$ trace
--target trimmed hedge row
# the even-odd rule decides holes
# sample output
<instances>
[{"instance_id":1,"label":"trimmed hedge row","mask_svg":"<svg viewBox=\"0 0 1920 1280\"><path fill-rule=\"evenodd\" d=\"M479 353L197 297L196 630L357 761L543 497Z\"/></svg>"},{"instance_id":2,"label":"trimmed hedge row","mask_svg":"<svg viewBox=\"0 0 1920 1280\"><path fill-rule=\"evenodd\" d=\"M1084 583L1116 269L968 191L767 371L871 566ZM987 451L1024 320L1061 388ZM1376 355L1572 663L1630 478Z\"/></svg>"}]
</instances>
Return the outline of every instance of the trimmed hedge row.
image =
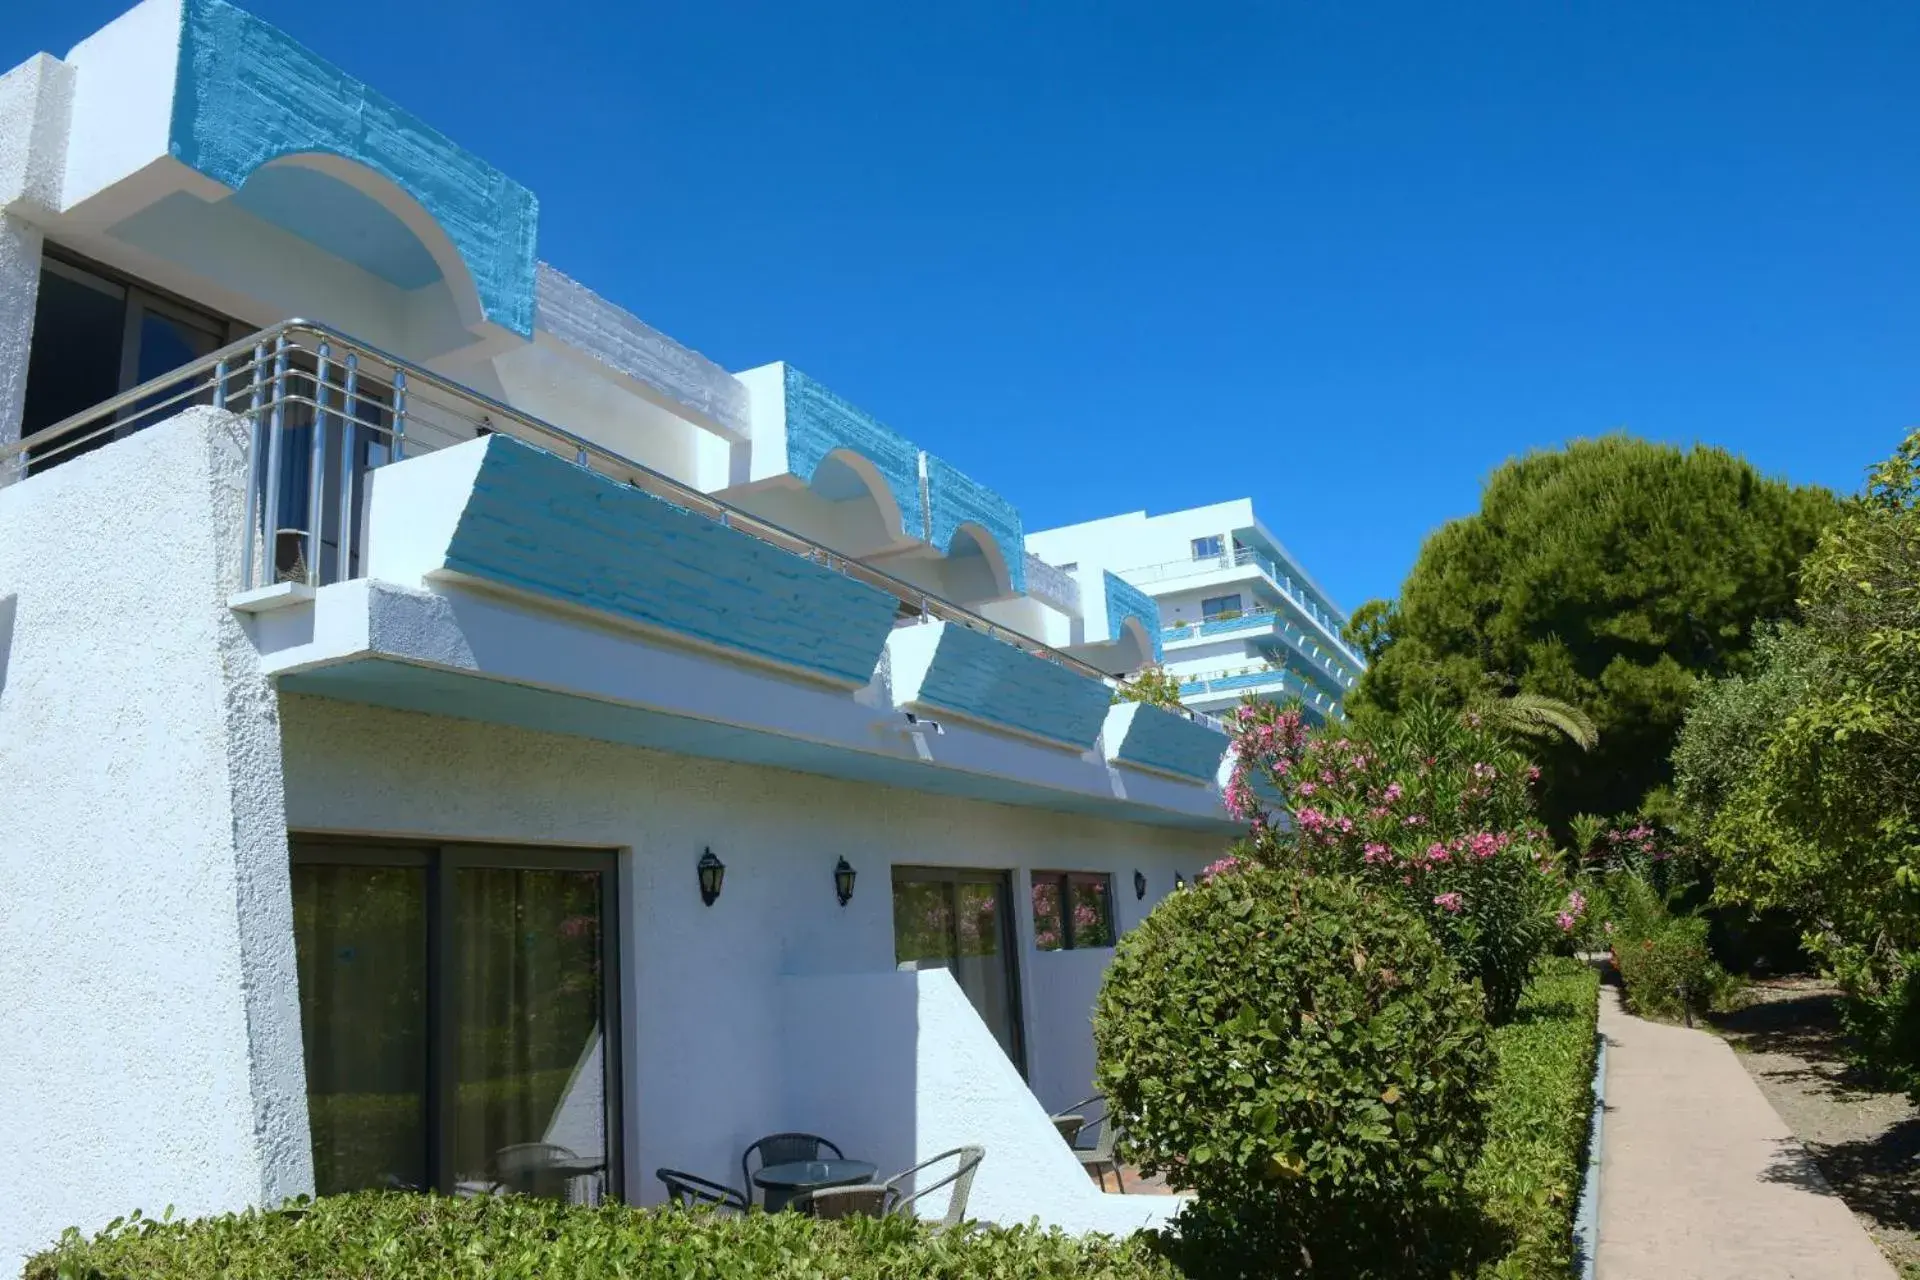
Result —
<instances>
[{"instance_id":1,"label":"trimmed hedge row","mask_svg":"<svg viewBox=\"0 0 1920 1280\"><path fill-rule=\"evenodd\" d=\"M1543 961L1525 992L1515 1019L1492 1033L1495 1067L1486 1146L1468 1181L1469 1193L1512 1239L1505 1257L1480 1269L1482 1277L1536 1277L1568 1274L1572 1259L1572 1222L1579 1196L1591 1113L1599 976L1592 967L1567 957Z\"/></svg>"},{"instance_id":2,"label":"trimmed hedge row","mask_svg":"<svg viewBox=\"0 0 1920 1280\"><path fill-rule=\"evenodd\" d=\"M1151 1239L1078 1238L1025 1226L942 1233L900 1218L821 1221L790 1213L722 1217L711 1213L607 1206L587 1208L527 1197L445 1197L373 1192L319 1199L291 1211L242 1213L191 1222L131 1218L86 1241L75 1232L27 1263L23 1280L207 1280L208 1276L268 1280L563 1280L670 1277L674 1280L790 1280L799 1276L851 1280L981 1280L1032 1276L1044 1280L1175 1280L1178 1273L1157 1255Z\"/></svg>"}]
</instances>

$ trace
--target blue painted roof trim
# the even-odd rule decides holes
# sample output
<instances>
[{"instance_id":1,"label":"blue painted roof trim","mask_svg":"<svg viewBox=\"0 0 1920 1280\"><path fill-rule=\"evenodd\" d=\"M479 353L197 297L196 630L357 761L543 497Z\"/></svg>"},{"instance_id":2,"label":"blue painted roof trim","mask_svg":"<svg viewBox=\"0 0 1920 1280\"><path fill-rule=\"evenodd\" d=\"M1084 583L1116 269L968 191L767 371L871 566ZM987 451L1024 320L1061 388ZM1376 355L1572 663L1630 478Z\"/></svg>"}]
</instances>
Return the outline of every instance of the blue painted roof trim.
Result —
<instances>
[{"instance_id":1,"label":"blue painted roof trim","mask_svg":"<svg viewBox=\"0 0 1920 1280\"><path fill-rule=\"evenodd\" d=\"M237 191L260 166L293 153L327 153L361 164L407 191L443 228L469 269L485 318L521 336L532 337L538 206L533 193L374 90L308 50L270 24L222 0L186 0L168 148L174 158Z\"/></svg>"},{"instance_id":2,"label":"blue painted roof trim","mask_svg":"<svg viewBox=\"0 0 1920 1280\"><path fill-rule=\"evenodd\" d=\"M995 543L1008 568L1011 590L1015 593L1026 592L1025 543L1023 525L1016 508L1002 496L931 453L927 458L928 503L932 526L928 541L943 551L950 550L954 536L963 524L971 523L985 530Z\"/></svg>"},{"instance_id":3,"label":"blue painted roof trim","mask_svg":"<svg viewBox=\"0 0 1920 1280\"><path fill-rule=\"evenodd\" d=\"M914 700L1084 750L1092 745L1098 736L1112 696L1106 685L990 636L957 624L947 624Z\"/></svg>"},{"instance_id":4,"label":"blue painted roof trim","mask_svg":"<svg viewBox=\"0 0 1920 1280\"><path fill-rule=\"evenodd\" d=\"M445 553L445 568L626 619L845 684L859 686L871 679L893 624L897 602L892 596L685 509L501 434L486 439L486 452Z\"/></svg>"},{"instance_id":5,"label":"blue painted roof trim","mask_svg":"<svg viewBox=\"0 0 1920 1280\"><path fill-rule=\"evenodd\" d=\"M1164 657L1161 620L1157 602L1137 587L1109 571L1103 571L1104 594L1110 641L1121 639L1124 620L1132 616L1145 627L1151 639L1154 660L1159 663Z\"/></svg>"},{"instance_id":6,"label":"blue painted roof trim","mask_svg":"<svg viewBox=\"0 0 1920 1280\"><path fill-rule=\"evenodd\" d=\"M836 449L845 449L869 461L881 475L900 510L904 535L916 538L927 536L920 503L919 449L884 424L789 364L785 366L784 380L788 473L810 483L820 463Z\"/></svg>"}]
</instances>

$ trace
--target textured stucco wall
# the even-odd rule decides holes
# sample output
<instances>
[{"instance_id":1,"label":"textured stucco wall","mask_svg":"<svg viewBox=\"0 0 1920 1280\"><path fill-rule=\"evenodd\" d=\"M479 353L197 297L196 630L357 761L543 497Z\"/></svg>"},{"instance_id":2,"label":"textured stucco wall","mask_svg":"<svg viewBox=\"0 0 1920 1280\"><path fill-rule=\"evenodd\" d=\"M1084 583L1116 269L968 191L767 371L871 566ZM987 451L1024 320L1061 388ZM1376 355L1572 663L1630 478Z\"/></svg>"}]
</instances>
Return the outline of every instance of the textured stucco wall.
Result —
<instances>
[{"instance_id":1,"label":"textured stucco wall","mask_svg":"<svg viewBox=\"0 0 1920 1280\"><path fill-rule=\"evenodd\" d=\"M980 1145L987 1152L972 1185L967 1214L982 1221L1021 1223L1037 1216L1044 1224L1078 1232L1096 1230L1122 1233L1161 1222L1182 1203L1172 1197L1106 1196L1089 1180L1048 1119L1048 1112L1028 1088L947 972L933 971L788 978L781 982L789 1062L797 1069L789 1087L796 1112L820 1117L821 1130L882 1166L882 1177L962 1145ZM937 1190L916 1207L925 1216L939 1218L948 1206L949 1192ZM1108 952L1087 952L1075 957L1103 964ZM949 1164L929 1173L928 1182L953 1168Z\"/></svg>"},{"instance_id":2,"label":"textured stucco wall","mask_svg":"<svg viewBox=\"0 0 1920 1280\"><path fill-rule=\"evenodd\" d=\"M751 416L746 388L721 366L677 342L543 262L536 269L536 327L620 373L637 380L669 400L743 438L751 433Z\"/></svg>"},{"instance_id":3,"label":"textured stucco wall","mask_svg":"<svg viewBox=\"0 0 1920 1280\"><path fill-rule=\"evenodd\" d=\"M32 210L47 214L60 212L75 69L59 60L40 53L0 77L0 210Z\"/></svg>"},{"instance_id":4,"label":"textured stucco wall","mask_svg":"<svg viewBox=\"0 0 1920 1280\"><path fill-rule=\"evenodd\" d=\"M0 773L9 786L0 836L0 1134L0 1272L71 1224L92 1230L135 1207L198 1214L278 1200L311 1189L311 1171L297 1005L275 698L226 602L238 565L233 539L244 484L237 420L210 410L197 410L0 491L0 596L14 616L0 637Z\"/></svg>"},{"instance_id":5,"label":"textured stucco wall","mask_svg":"<svg viewBox=\"0 0 1920 1280\"><path fill-rule=\"evenodd\" d=\"M279 157L308 151L334 155L364 165L409 193L444 230L469 270L486 318L523 337L533 335L538 204L532 192L376 91L305 49L277 28L221 0L185 0L168 148L175 159L237 190L256 169Z\"/></svg>"},{"instance_id":6,"label":"textured stucco wall","mask_svg":"<svg viewBox=\"0 0 1920 1280\"><path fill-rule=\"evenodd\" d=\"M43 238L38 228L13 215L0 212L0 448L20 440L29 357L33 333ZM0 488L25 473L20 458L0 460Z\"/></svg>"},{"instance_id":7,"label":"textured stucco wall","mask_svg":"<svg viewBox=\"0 0 1920 1280\"><path fill-rule=\"evenodd\" d=\"M944 709L1080 749L1090 748L1098 735L1112 694L1106 685L961 624L935 623L894 629L887 639L891 692L896 705Z\"/></svg>"},{"instance_id":8,"label":"textured stucco wall","mask_svg":"<svg viewBox=\"0 0 1920 1280\"><path fill-rule=\"evenodd\" d=\"M622 848L630 934L625 939L630 1193L651 1204L661 1195L652 1171L662 1164L737 1183L739 1153L747 1142L768 1132L829 1126L834 1116L808 1103L789 1059L782 975L888 974L894 967L889 868L896 863L1013 869L1016 923L1023 966L1033 947L1024 876L1031 869L1111 870L1125 927L1171 889L1176 869L1190 877L1217 856L1224 839L1035 811L304 696L282 699L289 826L302 829ZM1028 1006L1029 1061L1035 1076L1057 1081L1091 1053L1085 1017L1037 1020ZM699 902L694 863L709 846L728 866L723 896L709 909ZM842 855L858 870L855 896L843 909L834 898L831 869ZM1153 886L1146 902L1135 902L1130 885L1137 866ZM939 1121L969 1132L965 1115Z\"/></svg>"}]
</instances>

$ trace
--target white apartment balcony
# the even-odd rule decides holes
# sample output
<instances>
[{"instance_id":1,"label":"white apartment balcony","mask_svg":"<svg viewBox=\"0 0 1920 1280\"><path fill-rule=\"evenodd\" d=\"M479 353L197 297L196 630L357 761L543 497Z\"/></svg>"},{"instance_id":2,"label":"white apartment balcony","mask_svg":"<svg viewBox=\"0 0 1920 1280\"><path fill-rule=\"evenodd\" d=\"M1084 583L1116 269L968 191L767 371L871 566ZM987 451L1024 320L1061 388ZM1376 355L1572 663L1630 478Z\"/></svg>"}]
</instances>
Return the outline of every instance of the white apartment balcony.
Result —
<instances>
[{"instance_id":1,"label":"white apartment balcony","mask_svg":"<svg viewBox=\"0 0 1920 1280\"><path fill-rule=\"evenodd\" d=\"M1255 580L1264 581L1288 603L1315 637L1341 655L1352 666L1349 675L1365 667L1364 659L1343 639L1340 620L1315 601L1299 581L1268 557L1252 548L1236 545L1230 554L1160 563L1123 570L1125 578L1158 594L1177 584L1183 587L1198 587Z\"/></svg>"},{"instance_id":2,"label":"white apartment balcony","mask_svg":"<svg viewBox=\"0 0 1920 1280\"><path fill-rule=\"evenodd\" d=\"M1273 610L1254 610L1223 615L1200 622L1181 622L1165 627L1161 634L1164 651L1172 656L1221 641L1248 640L1266 649L1284 643L1315 669L1317 675L1341 698L1358 681L1343 662L1334 659L1317 633L1310 633L1288 614Z\"/></svg>"},{"instance_id":3,"label":"white apartment balcony","mask_svg":"<svg viewBox=\"0 0 1920 1280\"><path fill-rule=\"evenodd\" d=\"M1323 719L1338 714L1338 700L1290 667L1276 663L1253 663L1229 666L1213 671L1180 675L1179 694L1184 704L1193 710L1211 715L1236 705L1249 696L1264 700L1299 699L1309 713Z\"/></svg>"}]
</instances>

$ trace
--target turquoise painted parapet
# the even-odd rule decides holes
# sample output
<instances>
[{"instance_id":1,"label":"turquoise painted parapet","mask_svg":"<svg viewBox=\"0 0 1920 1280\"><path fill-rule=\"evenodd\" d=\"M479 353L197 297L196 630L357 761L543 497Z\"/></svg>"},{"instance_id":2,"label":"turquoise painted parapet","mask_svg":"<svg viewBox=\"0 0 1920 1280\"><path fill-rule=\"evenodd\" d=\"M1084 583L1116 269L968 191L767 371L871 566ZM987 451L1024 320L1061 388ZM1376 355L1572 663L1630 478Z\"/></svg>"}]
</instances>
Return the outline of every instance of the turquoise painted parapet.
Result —
<instances>
[{"instance_id":1,"label":"turquoise painted parapet","mask_svg":"<svg viewBox=\"0 0 1920 1280\"><path fill-rule=\"evenodd\" d=\"M927 460L928 507L932 526L927 539L939 550L949 550L956 532L964 523L978 526L992 538L1006 564L1012 593L1020 594L1026 591L1026 575L1023 524L1015 507L997 493L941 459L929 454Z\"/></svg>"},{"instance_id":2,"label":"turquoise painted parapet","mask_svg":"<svg viewBox=\"0 0 1920 1280\"><path fill-rule=\"evenodd\" d=\"M614 616L846 684L863 685L871 678L894 622L894 597L701 516L502 435L473 443L485 451L445 551L443 568Z\"/></svg>"},{"instance_id":3,"label":"turquoise painted parapet","mask_svg":"<svg viewBox=\"0 0 1920 1280\"><path fill-rule=\"evenodd\" d=\"M941 622L898 628L886 641L895 705L946 709L978 721L1002 726L1081 750L1091 747L1100 733L1111 695L1107 685L963 625Z\"/></svg>"},{"instance_id":4,"label":"turquoise painted parapet","mask_svg":"<svg viewBox=\"0 0 1920 1280\"><path fill-rule=\"evenodd\" d=\"M919 487L919 449L870 415L789 364L784 379L788 473L810 483L819 464L836 449L844 449L863 458L877 470L898 505L904 534L916 538L925 538Z\"/></svg>"},{"instance_id":5,"label":"turquoise painted parapet","mask_svg":"<svg viewBox=\"0 0 1920 1280\"><path fill-rule=\"evenodd\" d=\"M1108 623L1108 640L1119 640L1125 618L1133 617L1142 624L1151 638L1153 657L1156 662L1163 660L1162 627L1157 602L1141 590L1109 571L1103 571L1105 603Z\"/></svg>"},{"instance_id":6,"label":"turquoise painted parapet","mask_svg":"<svg viewBox=\"0 0 1920 1280\"><path fill-rule=\"evenodd\" d=\"M1107 715L1104 732L1107 758L1113 762L1140 766L1208 783L1214 782L1230 744L1226 734L1177 713L1146 703L1116 704Z\"/></svg>"},{"instance_id":7,"label":"turquoise painted parapet","mask_svg":"<svg viewBox=\"0 0 1920 1280\"><path fill-rule=\"evenodd\" d=\"M485 318L523 337L532 336L538 207L533 193L371 88L304 48L277 28L221 0L185 0L169 142L170 153L186 165L237 191L259 167L287 155L324 152L363 165L409 193L444 230L471 274Z\"/></svg>"}]
</instances>

